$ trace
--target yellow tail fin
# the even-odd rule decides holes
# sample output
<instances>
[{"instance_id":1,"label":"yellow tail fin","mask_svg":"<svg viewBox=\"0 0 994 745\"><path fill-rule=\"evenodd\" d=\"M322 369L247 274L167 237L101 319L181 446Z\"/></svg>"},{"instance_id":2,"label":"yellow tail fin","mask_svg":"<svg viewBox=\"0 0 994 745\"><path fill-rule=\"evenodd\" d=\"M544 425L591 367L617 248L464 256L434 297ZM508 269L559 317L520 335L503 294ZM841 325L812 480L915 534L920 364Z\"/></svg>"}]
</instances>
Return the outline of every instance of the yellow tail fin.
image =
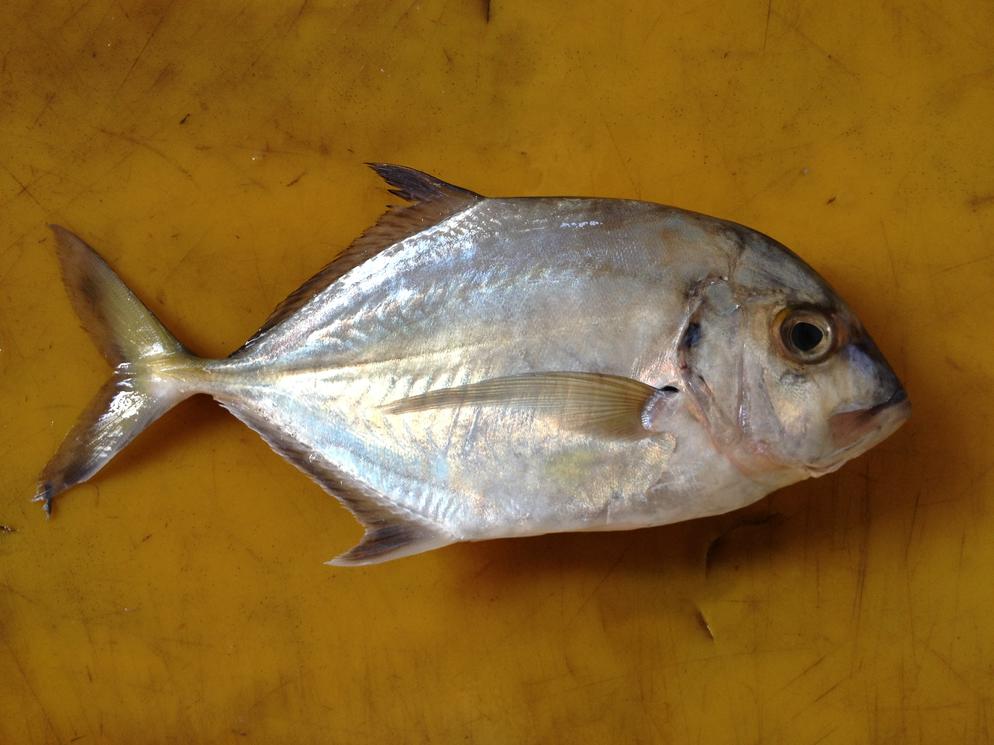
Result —
<instances>
[{"instance_id":1,"label":"yellow tail fin","mask_svg":"<svg viewBox=\"0 0 994 745\"><path fill-rule=\"evenodd\" d=\"M58 226L52 226L64 282L73 305L86 330L114 369L111 377L98 392L41 474L34 501L42 501L47 513L51 513L53 498L70 487L88 480L150 424L169 409L197 391L184 383L182 372L197 366L198 362L142 303L93 249L72 233Z\"/></svg>"}]
</instances>

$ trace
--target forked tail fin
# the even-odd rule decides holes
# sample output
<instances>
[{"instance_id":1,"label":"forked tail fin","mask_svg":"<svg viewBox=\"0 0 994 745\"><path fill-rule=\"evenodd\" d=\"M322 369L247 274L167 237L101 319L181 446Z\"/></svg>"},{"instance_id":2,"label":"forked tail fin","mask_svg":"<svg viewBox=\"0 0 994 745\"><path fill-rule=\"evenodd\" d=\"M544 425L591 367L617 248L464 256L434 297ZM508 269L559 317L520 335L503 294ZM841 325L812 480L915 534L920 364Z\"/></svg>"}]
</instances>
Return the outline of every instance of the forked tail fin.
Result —
<instances>
[{"instance_id":1,"label":"forked tail fin","mask_svg":"<svg viewBox=\"0 0 994 745\"><path fill-rule=\"evenodd\" d=\"M44 503L45 510L50 514L53 498L73 486L89 479L160 415L197 391L184 382L184 372L195 368L199 361L187 351L130 290L96 252L74 234L58 226L52 226L64 282L73 305L85 329L114 369L111 377L95 396L41 474L35 499Z\"/></svg>"}]
</instances>

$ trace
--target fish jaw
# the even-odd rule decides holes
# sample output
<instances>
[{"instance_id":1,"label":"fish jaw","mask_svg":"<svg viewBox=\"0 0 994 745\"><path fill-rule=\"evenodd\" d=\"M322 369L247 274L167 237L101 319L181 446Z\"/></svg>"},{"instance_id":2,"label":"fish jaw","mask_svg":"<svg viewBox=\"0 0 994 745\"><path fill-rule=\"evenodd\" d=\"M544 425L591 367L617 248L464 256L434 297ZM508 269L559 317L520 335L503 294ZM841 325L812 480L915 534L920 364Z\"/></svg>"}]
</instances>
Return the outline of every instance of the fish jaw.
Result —
<instances>
[{"instance_id":1,"label":"fish jaw","mask_svg":"<svg viewBox=\"0 0 994 745\"><path fill-rule=\"evenodd\" d=\"M849 460L863 453L889 437L907 421L911 413L911 403L904 388L899 386L885 402L868 407L851 411L841 412L832 415L829 421L829 428L834 441L840 446L826 465L813 464L807 468L811 476L818 476L835 471Z\"/></svg>"}]
</instances>

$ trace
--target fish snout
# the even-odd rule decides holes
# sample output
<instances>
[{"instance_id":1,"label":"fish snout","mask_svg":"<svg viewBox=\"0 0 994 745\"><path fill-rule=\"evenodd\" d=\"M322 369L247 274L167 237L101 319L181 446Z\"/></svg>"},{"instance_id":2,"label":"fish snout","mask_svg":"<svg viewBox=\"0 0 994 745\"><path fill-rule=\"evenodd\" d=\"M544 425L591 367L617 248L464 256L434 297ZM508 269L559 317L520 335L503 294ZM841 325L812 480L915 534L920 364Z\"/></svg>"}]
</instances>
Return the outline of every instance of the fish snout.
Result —
<instances>
[{"instance_id":1,"label":"fish snout","mask_svg":"<svg viewBox=\"0 0 994 745\"><path fill-rule=\"evenodd\" d=\"M866 335L861 339L850 344L849 357L854 367L861 370L865 380L872 381L863 402L838 411L830 417L830 430L836 446L842 448L852 447L864 440L867 448L887 437L894 431L910 416L911 406L907 392L870 337Z\"/></svg>"}]
</instances>

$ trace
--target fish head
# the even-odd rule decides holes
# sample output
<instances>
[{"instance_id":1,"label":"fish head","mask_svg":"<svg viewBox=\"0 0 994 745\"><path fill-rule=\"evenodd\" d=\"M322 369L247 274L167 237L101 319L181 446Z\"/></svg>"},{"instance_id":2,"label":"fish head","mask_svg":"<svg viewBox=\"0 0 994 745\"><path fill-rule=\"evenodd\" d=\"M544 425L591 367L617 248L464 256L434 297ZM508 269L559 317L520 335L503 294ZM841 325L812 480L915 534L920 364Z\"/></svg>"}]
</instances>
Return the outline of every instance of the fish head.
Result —
<instances>
[{"instance_id":1,"label":"fish head","mask_svg":"<svg viewBox=\"0 0 994 745\"><path fill-rule=\"evenodd\" d=\"M890 436L910 415L910 403L902 383L854 313L826 282L796 255L766 236L743 229L741 254L733 272L705 285L693 323L694 345L682 344L688 384L716 441L742 469L755 473L777 472L782 482L828 473Z\"/></svg>"},{"instance_id":2,"label":"fish head","mask_svg":"<svg viewBox=\"0 0 994 745\"><path fill-rule=\"evenodd\" d=\"M873 341L849 310L838 302L829 307L794 304L756 309L757 318L766 322L765 339L753 335L752 344L766 346L763 370L754 369L741 381L754 389L746 392L744 398L753 405L739 410L740 424L750 439L777 462L804 471L806 475L817 476L836 470L848 460L868 450L892 434L910 416L910 402L902 384Z\"/></svg>"}]
</instances>

